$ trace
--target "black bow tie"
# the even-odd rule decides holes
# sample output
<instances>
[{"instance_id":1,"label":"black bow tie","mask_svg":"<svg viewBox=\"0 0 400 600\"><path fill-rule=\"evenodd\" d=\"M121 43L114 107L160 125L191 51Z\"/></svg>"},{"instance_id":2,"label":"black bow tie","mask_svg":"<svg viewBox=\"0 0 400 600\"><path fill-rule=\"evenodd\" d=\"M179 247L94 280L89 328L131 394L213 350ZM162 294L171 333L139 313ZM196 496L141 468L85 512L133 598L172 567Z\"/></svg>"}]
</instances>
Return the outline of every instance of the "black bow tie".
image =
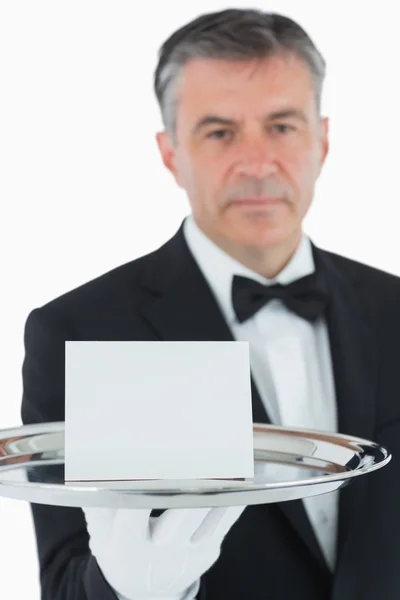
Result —
<instances>
[{"instance_id":1,"label":"black bow tie","mask_svg":"<svg viewBox=\"0 0 400 600\"><path fill-rule=\"evenodd\" d=\"M280 299L291 310L298 315L307 320L313 322L326 311L328 296L319 283L316 273L315 272L286 285L278 284L268 285L264 285L252 279L236 275L233 277L232 290L232 300L234 309L239 322L243 322L251 317L271 299Z\"/></svg>"}]
</instances>

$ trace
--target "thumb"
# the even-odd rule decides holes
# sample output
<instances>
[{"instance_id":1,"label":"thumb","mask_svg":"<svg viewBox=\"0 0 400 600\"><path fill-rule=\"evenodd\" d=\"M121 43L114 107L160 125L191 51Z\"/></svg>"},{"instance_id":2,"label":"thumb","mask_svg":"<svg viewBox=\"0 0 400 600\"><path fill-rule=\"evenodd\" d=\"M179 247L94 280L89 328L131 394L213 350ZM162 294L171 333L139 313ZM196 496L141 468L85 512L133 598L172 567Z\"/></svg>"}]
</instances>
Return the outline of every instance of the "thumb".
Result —
<instances>
[{"instance_id":1,"label":"thumb","mask_svg":"<svg viewBox=\"0 0 400 600\"><path fill-rule=\"evenodd\" d=\"M210 510L198 530L196 531L191 540L194 543L198 543L207 537L213 537L215 541L220 543L236 521L237 521L246 507L247 506L236 506L232 507L217 507Z\"/></svg>"}]
</instances>

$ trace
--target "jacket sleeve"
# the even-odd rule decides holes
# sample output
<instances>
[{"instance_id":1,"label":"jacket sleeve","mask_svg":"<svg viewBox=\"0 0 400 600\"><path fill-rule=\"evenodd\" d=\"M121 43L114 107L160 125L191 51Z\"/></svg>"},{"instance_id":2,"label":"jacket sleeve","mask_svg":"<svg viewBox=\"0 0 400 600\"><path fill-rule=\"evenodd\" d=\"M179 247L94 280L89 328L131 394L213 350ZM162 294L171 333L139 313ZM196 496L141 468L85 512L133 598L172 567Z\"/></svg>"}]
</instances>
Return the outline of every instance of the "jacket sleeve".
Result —
<instances>
[{"instance_id":1,"label":"jacket sleeve","mask_svg":"<svg viewBox=\"0 0 400 600\"><path fill-rule=\"evenodd\" d=\"M41 600L117 600L116 595L108 584L89 548L89 539L84 514L81 508L31 504L33 520L35 531L40 572ZM21 415L23 424L61 421L65 421L65 341L73 338L71 332L47 307L33 310L29 315L25 324L24 335L25 354L22 369L23 389Z\"/></svg>"},{"instance_id":2,"label":"jacket sleeve","mask_svg":"<svg viewBox=\"0 0 400 600\"><path fill-rule=\"evenodd\" d=\"M90 553L89 538L82 508L56 506L39 504L31 504L37 547L40 572L41 600L118 600L117 596L103 575L94 556ZM24 331L24 345L25 353L22 367L23 389L21 411L22 423L26 424L61 421L65 421L65 341L75 339L73 331L61 319L45 307L31 311L27 319ZM205 583L202 576L196 599L206 600Z\"/></svg>"}]
</instances>

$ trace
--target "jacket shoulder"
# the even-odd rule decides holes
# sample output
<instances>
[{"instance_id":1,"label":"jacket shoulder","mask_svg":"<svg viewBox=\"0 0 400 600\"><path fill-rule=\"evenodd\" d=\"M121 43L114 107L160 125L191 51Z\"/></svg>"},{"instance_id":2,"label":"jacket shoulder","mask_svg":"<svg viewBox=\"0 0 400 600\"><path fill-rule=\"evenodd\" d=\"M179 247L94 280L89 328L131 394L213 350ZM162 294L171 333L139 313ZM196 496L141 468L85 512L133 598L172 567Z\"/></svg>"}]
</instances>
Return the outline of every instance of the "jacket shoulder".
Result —
<instances>
[{"instance_id":1,"label":"jacket shoulder","mask_svg":"<svg viewBox=\"0 0 400 600\"><path fill-rule=\"evenodd\" d=\"M387 306L393 305L398 311L400 308L400 276L384 270L338 254L323 249L323 253L329 258L339 271L351 279L358 290L370 295Z\"/></svg>"},{"instance_id":2,"label":"jacket shoulder","mask_svg":"<svg viewBox=\"0 0 400 600\"><path fill-rule=\"evenodd\" d=\"M157 250L150 253L115 267L72 289L47 302L36 310L58 316L77 313L84 313L88 311L124 311L128 304L132 306L140 294L140 283L145 272L152 267L157 255Z\"/></svg>"}]
</instances>

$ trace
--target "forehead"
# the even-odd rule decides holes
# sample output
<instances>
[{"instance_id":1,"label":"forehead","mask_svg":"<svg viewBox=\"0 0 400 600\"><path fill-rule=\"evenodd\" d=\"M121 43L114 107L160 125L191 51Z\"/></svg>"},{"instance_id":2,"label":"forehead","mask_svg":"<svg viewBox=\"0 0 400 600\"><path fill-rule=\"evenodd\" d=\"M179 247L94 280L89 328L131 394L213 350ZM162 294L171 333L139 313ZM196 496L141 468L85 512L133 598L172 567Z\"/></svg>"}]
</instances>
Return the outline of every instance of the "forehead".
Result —
<instances>
[{"instance_id":1,"label":"forehead","mask_svg":"<svg viewBox=\"0 0 400 600\"><path fill-rule=\"evenodd\" d=\"M274 56L262 59L243 61L236 61L217 59L192 59L183 68L179 97L179 111L182 118L196 118L206 111L230 112L226 116L238 117L258 113L265 114L266 110L274 110L289 106L305 110L314 108L314 89L311 73L306 63L292 53L284 56Z\"/></svg>"}]
</instances>

